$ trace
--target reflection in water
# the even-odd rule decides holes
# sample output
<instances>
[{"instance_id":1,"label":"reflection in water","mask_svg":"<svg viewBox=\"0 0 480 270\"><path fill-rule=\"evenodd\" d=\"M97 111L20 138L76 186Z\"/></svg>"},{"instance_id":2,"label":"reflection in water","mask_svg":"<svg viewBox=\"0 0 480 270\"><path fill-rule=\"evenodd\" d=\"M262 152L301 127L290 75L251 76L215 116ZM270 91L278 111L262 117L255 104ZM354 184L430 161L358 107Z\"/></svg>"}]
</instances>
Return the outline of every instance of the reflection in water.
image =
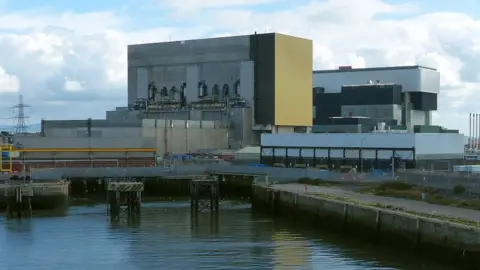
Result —
<instances>
[{"instance_id":1,"label":"reflection in water","mask_svg":"<svg viewBox=\"0 0 480 270\"><path fill-rule=\"evenodd\" d=\"M291 233L286 230L283 230L276 232L272 235L272 239L274 243L274 247L273 252L274 255L275 269L282 270L287 269L291 269L291 267L305 267L309 266L309 260L311 256L311 252L308 241L300 235Z\"/></svg>"},{"instance_id":2,"label":"reflection in water","mask_svg":"<svg viewBox=\"0 0 480 270\"><path fill-rule=\"evenodd\" d=\"M193 216L189 209L189 203L165 202L145 204L138 219L124 219L113 222L105 215L105 205L90 207L72 207L66 217L35 218L31 220L13 221L0 219L0 225L4 228L0 235L0 269L47 269L51 270L76 269L102 270L109 269L121 270L162 269L327 269L349 270L378 269L430 269L443 270L447 268L427 262L374 249L362 243L356 243L337 235L319 234L308 229L291 226L283 220L274 220L265 216L251 213L248 205L223 206L219 214L201 213Z\"/></svg>"},{"instance_id":3,"label":"reflection in water","mask_svg":"<svg viewBox=\"0 0 480 270\"><path fill-rule=\"evenodd\" d=\"M197 237L210 237L214 237L218 236L219 230L219 212L193 213L191 211L190 218L190 223L192 231L191 232L192 236Z\"/></svg>"},{"instance_id":4,"label":"reflection in water","mask_svg":"<svg viewBox=\"0 0 480 270\"><path fill-rule=\"evenodd\" d=\"M31 232L32 230L32 220L28 219L14 219L12 220L5 220L4 225L5 230L9 232L14 234L16 233L23 234L27 234Z\"/></svg>"}]
</instances>

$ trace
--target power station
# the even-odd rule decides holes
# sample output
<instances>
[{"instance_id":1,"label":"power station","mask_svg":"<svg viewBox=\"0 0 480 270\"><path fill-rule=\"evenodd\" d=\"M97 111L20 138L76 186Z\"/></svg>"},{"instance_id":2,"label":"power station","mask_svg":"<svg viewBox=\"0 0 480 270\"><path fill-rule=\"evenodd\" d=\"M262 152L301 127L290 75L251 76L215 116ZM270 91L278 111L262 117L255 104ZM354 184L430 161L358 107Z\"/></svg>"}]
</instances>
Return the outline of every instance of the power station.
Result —
<instances>
[{"instance_id":1,"label":"power station","mask_svg":"<svg viewBox=\"0 0 480 270\"><path fill-rule=\"evenodd\" d=\"M155 156L163 156L174 153L190 153L205 149L237 149L247 145L260 145L260 134L264 132L275 133L292 132L296 130L309 131L312 125L312 40L273 33L240 36L132 45L128 46L128 104L113 111L106 111L106 119L64 120L42 120L41 133L16 136L15 141L25 149L42 148L46 152L33 152L26 154L31 158L107 158L143 158ZM82 152L86 147L92 151Z\"/></svg>"},{"instance_id":2,"label":"power station","mask_svg":"<svg viewBox=\"0 0 480 270\"><path fill-rule=\"evenodd\" d=\"M249 35L132 45L128 45L128 101L126 105L106 112L106 119L64 120L43 120L39 134L15 134L12 151L21 152L21 159L47 159L55 162L72 160L121 160L121 164L130 165L137 160L149 160L142 166L150 166L153 160L177 154L189 154L216 149L238 149L250 146L257 146L257 154L265 165L305 167L313 166L332 169L336 166L353 166L369 164L367 168L378 168L392 165L405 168L449 167L463 161L465 138L458 131L432 125L432 112L437 110L437 97L440 92L440 73L434 69L422 66L407 66L357 69L347 66L332 70L312 71L313 63L312 40L275 33L255 34ZM429 145L431 141L445 142L440 145ZM468 145L477 145L477 141L471 141Z\"/></svg>"}]
</instances>

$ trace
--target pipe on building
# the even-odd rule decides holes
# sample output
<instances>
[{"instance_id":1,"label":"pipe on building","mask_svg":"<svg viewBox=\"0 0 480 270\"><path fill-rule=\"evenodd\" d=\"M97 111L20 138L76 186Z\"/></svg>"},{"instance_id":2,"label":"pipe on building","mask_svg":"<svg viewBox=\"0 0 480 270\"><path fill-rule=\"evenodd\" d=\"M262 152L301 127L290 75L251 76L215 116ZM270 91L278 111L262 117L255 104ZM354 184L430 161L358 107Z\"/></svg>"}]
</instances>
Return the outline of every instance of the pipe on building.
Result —
<instances>
[{"instance_id":1,"label":"pipe on building","mask_svg":"<svg viewBox=\"0 0 480 270\"><path fill-rule=\"evenodd\" d=\"M469 135L468 139L469 137L468 144L468 149L471 149L471 143L470 145L471 139L471 112L469 115Z\"/></svg>"},{"instance_id":2,"label":"pipe on building","mask_svg":"<svg viewBox=\"0 0 480 270\"><path fill-rule=\"evenodd\" d=\"M470 142L471 142L470 144L471 148L469 149L473 149L474 147L474 136L475 132L474 130L475 126L474 119L474 115L472 112L472 122L471 124L472 128Z\"/></svg>"},{"instance_id":3,"label":"pipe on building","mask_svg":"<svg viewBox=\"0 0 480 270\"><path fill-rule=\"evenodd\" d=\"M87 136L90 137L91 137L92 133L91 135L92 120L91 118L88 118L87 123Z\"/></svg>"},{"instance_id":4,"label":"pipe on building","mask_svg":"<svg viewBox=\"0 0 480 270\"><path fill-rule=\"evenodd\" d=\"M480 146L480 114L477 114L477 137L475 141L476 142L475 149L478 149Z\"/></svg>"},{"instance_id":5,"label":"pipe on building","mask_svg":"<svg viewBox=\"0 0 480 270\"><path fill-rule=\"evenodd\" d=\"M478 114L474 113L473 116L473 134L472 149L477 149L477 145L478 129Z\"/></svg>"},{"instance_id":6,"label":"pipe on building","mask_svg":"<svg viewBox=\"0 0 480 270\"><path fill-rule=\"evenodd\" d=\"M469 149L472 149L473 146L472 141L473 134L472 133L472 123L473 119L472 117L472 113L470 113L469 118L469 142L468 146L469 144Z\"/></svg>"},{"instance_id":7,"label":"pipe on building","mask_svg":"<svg viewBox=\"0 0 480 270\"><path fill-rule=\"evenodd\" d=\"M478 129L478 114L473 114L473 145L472 149L477 149L477 145Z\"/></svg>"},{"instance_id":8,"label":"pipe on building","mask_svg":"<svg viewBox=\"0 0 480 270\"><path fill-rule=\"evenodd\" d=\"M45 121L43 118L41 121L41 129L40 133L41 137L45 137Z\"/></svg>"},{"instance_id":9,"label":"pipe on building","mask_svg":"<svg viewBox=\"0 0 480 270\"><path fill-rule=\"evenodd\" d=\"M476 114L472 114L472 139L471 137L472 143L472 149L475 149L476 135Z\"/></svg>"}]
</instances>

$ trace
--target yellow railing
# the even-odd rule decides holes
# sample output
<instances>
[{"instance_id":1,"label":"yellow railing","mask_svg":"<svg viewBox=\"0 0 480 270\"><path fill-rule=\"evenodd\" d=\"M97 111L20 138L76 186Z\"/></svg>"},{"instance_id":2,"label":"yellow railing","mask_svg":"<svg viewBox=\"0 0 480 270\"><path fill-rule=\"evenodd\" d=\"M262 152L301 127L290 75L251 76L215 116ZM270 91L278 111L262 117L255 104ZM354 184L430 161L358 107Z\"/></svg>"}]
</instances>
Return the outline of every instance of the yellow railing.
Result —
<instances>
[{"instance_id":1,"label":"yellow railing","mask_svg":"<svg viewBox=\"0 0 480 270\"><path fill-rule=\"evenodd\" d=\"M0 145L1 154L0 155L0 172L6 172L10 173L13 171L12 156L12 152L13 148L12 145L8 144L4 144L6 145ZM4 151L8 153L8 158L4 158L3 155Z\"/></svg>"}]
</instances>

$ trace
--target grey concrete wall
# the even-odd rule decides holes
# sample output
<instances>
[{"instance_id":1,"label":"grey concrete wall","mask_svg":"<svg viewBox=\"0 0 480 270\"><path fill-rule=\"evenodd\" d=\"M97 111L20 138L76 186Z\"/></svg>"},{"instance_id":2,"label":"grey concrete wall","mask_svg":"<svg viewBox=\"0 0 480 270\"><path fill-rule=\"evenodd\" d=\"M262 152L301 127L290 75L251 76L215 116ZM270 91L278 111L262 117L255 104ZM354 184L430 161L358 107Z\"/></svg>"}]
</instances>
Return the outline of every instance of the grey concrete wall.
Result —
<instances>
[{"instance_id":1,"label":"grey concrete wall","mask_svg":"<svg viewBox=\"0 0 480 270\"><path fill-rule=\"evenodd\" d=\"M390 210L378 207L369 206L327 198L294 192L272 189L268 187L255 185L253 189L252 200L254 206L266 206L277 213L308 213L317 216L319 220L328 220L332 223L336 222L344 226L353 228L358 233L375 235L377 237L390 236L394 235L403 238L406 242L410 242L412 246L429 245L456 250L460 259L461 254L472 256L477 255L480 249L479 229L474 227L410 214L403 212Z\"/></svg>"},{"instance_id":2,"label":"grey concrete wall","mask_svg":"<svg viewBox=\"0 0 480 270\"><path fill-rule=\"evenodd\" d=\"M144 44L128 45L128 67L152 66L173 65L182 65L186 64L214 62L248 60L250 55L249 40L249 36L236 36L232 37L226 37L203 39L180 41Z\"/></svg>"},{"instance_id":3,"label":"grey concrete wall","mask_svg":"<svg viewBox=\"0 0 480 270\"><path fill-rule=\"evenodd\" d=\"M118 122L127 120L134 121L138 121L142 118L143 114L143 112L137 111L121 110L117 110L115 111L106 111L106 120L109 122Z\"/></svg>"},{"instance_id":4,"label":"grey concrete wall","mask_svg":"<svg viewBox=\"0 0 480 270\"><path fill-rule=\"evenodd\" d=\"M168 120L166 124L163 119L145 119L143 124L142 137L155 138L156 142L157 152L160 156L166 152L175 153L181 153L194 152L200 149L209 149L228 148L228 131L221 122L209 121L182 121Z\"/></svg>"},{"instance_id":5,"label":"grey concrete wall","mask_svg":"<svg viewBox=\"0 0 480 270\"><path fill-rule=\"evenodd\" d=\"M187 101L197 100L197 83L201 80L205 80L209 86L209 90L215 84L222 84L227 83L232 87L234 81L240 77L239 66L239 61L249 60L250 55L249 46L249 36L236 36L238 37L217 38L197 40L190 40L182 42L172 42L132 45L128 46L128 102L132 103L139 97L145 97L145 86L149 84L139 80L155 81L160 86L166 86L169 88L174 85L178 88L183 82L187 82ZM148 68L147 75L144 75L145 71L137 68Z\"/></svg>"},{"instance_id":6,"label":"grey concrete wall","mask_svg":"<svg viewBox=\"0 0 480 270\"><path fill-rule=\"evenodd\" d=\"M90 122L91 127L141 127L141 118L137 117L129 117L125 114L123 115L126 117L115 117L108 119L92 119ZM84 120L48 120L44 121L44 127L45 131L56 128L71 128L84 127L88 127L89 123L88 118Z\"/></svg>"},{"instance_id":7,"label":"grey concrete wall","mask_svg":"<svg viewBox=\"0 0 480 270\"><path fill-rule=\"evenodd\" d=\"M140 127L107 127L103 128L91 128L91 136L96 138L101 137L140 137L142 133ZM45 129L45 137L63 138L82 137L88 137L88 130L85 126L84 128L57 128Z\"/></svg>"},{"instance_id":8,"label":"grey concrete wall","mask_svg":"<svg viewBox=\"0 0 480 270\"><path fill-rule=\"evenodd\" d=\"M241 148L242 146L255 145L259 145L260 141L255 139L256 138L254 135L255 131L252 130L253 124L253 108L232 108L230 111L230 135L231 143L236 145L235 148Z\"/></svg>"},{"instance_id":9,"label":"grey concrete wall","mask_svg":"<svg viewBox=\"0 0 480 270\"><path fill-rule=\"evenodd\" d=\"M200 128L192 127L186 128L180 127L176 128L166 127L168 128L160 127L156 128L143 128L143 136L148 137L152 137L156 139L156 146L157 152L160 156L166 151L172 153L181 153L194 152L200 149L210 149L227 148L228 144L227 129L218 128Z\"/></svg>"}]
</instances>

